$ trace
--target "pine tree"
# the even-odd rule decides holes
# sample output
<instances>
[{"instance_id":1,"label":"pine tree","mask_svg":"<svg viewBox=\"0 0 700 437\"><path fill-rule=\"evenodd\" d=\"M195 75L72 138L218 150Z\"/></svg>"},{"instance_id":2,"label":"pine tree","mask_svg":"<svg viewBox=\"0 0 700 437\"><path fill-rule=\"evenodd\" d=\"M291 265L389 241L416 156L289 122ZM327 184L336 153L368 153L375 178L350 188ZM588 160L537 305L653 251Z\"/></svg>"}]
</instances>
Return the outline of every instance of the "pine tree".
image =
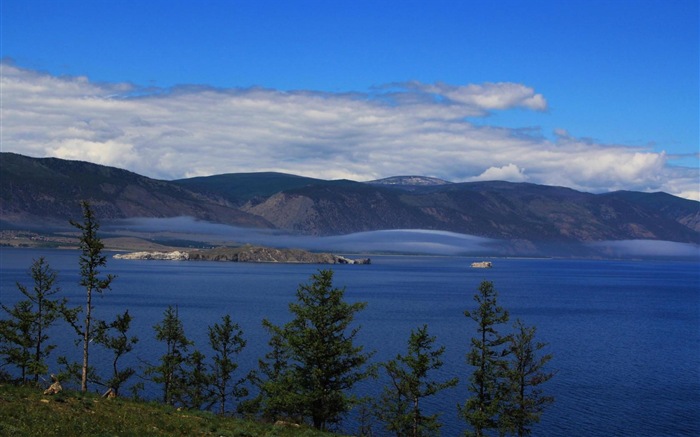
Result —
<instances>
[{"instance_id":1,"label":"pine tree","mask_svg":"<svg viewBox=\"0 0 700 437\"><path fill-rule=\"evenodd\" d=\"M385 423L385 428L400 437L405 436L419 437L439 435L440 424L438 420L438 414L426 415L422 412L421 402L424 398L432 396L445 389L454 386L458 383L458 379L454 378L441 382L429 380L429 372L438 370L443 366L442 356L445 350L444 346L434 349L436 337L428 335L427 324L417 330L411 332L408 344L408 350L406 355L399 355L384 365L385 370L390 378L391 385L385 388L377 407L378 419Z\"/></svg>"},{"instance_id":2,"label":"pine tree","mask_svg":"<svg viewBox=\"0 0 700 437\"><path fill-rule=\"evenodd\" d=\"M365 303L348 303L344 301L344 289L333 288L331 270L322 270L312 276L312 284L301 284L297 291L297 302L289 305L293 320L281 327L264 322L280 342L280 348L287 351L289 359L286 368L282 369L276 379L267 382L267 392L282 396L282 401L272 400L272 404L279 406L283 413L292 416L299 414L310 421L315 428L325 431L330 426L338 423L355 402L349 391L357 383L370 375L372 369L366 369L365 365L371 355L363 352L363 348L354 344L359 328L350 328L354 315L365 307Z\"/></svg>"},{"instance_id":3,"label":"pine tree","mask_svg":"<svg viewBox=\"0 0 700 437\"><path fill-rule=\"evenodd\" d=\"M86 301L83 325L80 325L77 319L78 311L67 311L63 314L82 339L83 349L83 355L81 371L81 391L86 392L88 388L89 370L89 346L94 338L96 331L93 322L93 306L92 302L93 292L101 293L110 288L115 275L107 275L101 278L99 268L106 266L106 257L102 253L104 245L98 236L99 224L95 217L89 202L82 200L81 205L83 212L83 222L79 223L72 220L69 223L81 231L80 242L81 255L79 259L81 280L80 285L86 289Z\"/></svg>"},{"instance_id":4,"label":"pine tree","mask_svg":"<svg viewBox=\"0 0 700 437\"><path fill-rule=\"evenodd\" d=\"M238 369L238 364L234 361L234 357L240 353L246 345L242 330L237 323L233 323L229 315L225 315L222 320L221 324L216 323L209 328L209 343L215 353L213 358L212 373L212 382L216 396L219 402L219 414L223 415L225 412L226 404L229 396L239 397L244 396L248 393L242 385L245 381L244 377L232 383L233 373Z\"/></svg>"},{"instance_id":5,"label":"pine tree","mask_svg":"<svg viewBox=\"0 0 700 437\"><path fill-rule=\"evenodd\" d=\"M57 274L49 265L43 256L33 261L29 274L35 283L31 289L17 282L18 289L26 299L15 304L12 308L2 305L4 312L8 314L10 318L5 320L0 320L0 355L5 357L4 361L19 368L22 382L26 382L28 376L32 376L35 383L39 381L39 375L44 374L49 370L45 361L56 345L46 343L49 339L48 330L61 316L61 310L66 304L66 299L57 299L51 298L61 290L55 286Z\"/></svg>"},{"instance_id":6,"label":"pine tree","mask_svg":"<svg viewBox=\"0 0 700 437\"><path fill-rule=\"evenodd\" d=\"M170 306L165 310L163 320L154 326L157 340L165 343L166 351L160 358L160 364L150 366L145 370L146 375L152 375L153 381L163 385L163 403L173 406L184 386L183 367L186 363L189 347L193 344L186 336L176 307Z\"/></svg>"},{"instance_id":7,"label":"pine tree","mask_svg":"<svg viewBox=\"0 0 700 437\"><path fill-rule=\"evenodd\" d=\"M539 386L552 378L555 373L546 371L545 366L552 359L552 354L538 355L541 350L546 347L546 343L535 342L536 327L526 327L521 321L517 320L514 326L515 334L510 337L508 346L511 358L508 364L507 378L509 383L510 393L502 422L502 429L520 437L530 435L531 431L530 426L538 422L545 407L553 402L554 398L550 396L544 396Z\"/></svg>"},{"instance_id":8,"label":"pine tree","mask_svg":"<svg viewBox=\"0 0 700 437\"><path fill-rule=\"evenodd\" d=\"M127 310L121 315L117 315L114 321L108 324L102 321L99 322L95 338L95 342L100 344L113 353L112 364L112 376L103 384L112 389L115 395L119 395L119 391L123 383L124 383L136 373L135 369L131 367L119 369L118 364L119 360L126 354L132 351L134 346L138 342L138 338L134 336L129 337L128 332L132 318ZM110 335L110 331L114 331L115 335Z\"/></svg>"},{"instance_id":9,"label":"pine tree","mask_svg":"<svg viewBox=\"0 0 700 437\"><path fill-rule=\"evenodd\" d=\"M508 390L504 381L506 369L505 356L507 352L504 346L509 340L509 336L503 336L498 330L499 325L505 324L509 318L508 312L497 304L497 293L492 282L483 281L480 285L474 299L478 306L472 311L465 311L465 315L475 321L477 325L477 336L471 339L471 348L467 356L468 363L474 368L469 384L469 390L472 395L460 409L460 414L472 428L467 434L479 437L483 436L486 430L499 428L499 422L504 406L503 402Z\"/></svg>"}]
</instances>

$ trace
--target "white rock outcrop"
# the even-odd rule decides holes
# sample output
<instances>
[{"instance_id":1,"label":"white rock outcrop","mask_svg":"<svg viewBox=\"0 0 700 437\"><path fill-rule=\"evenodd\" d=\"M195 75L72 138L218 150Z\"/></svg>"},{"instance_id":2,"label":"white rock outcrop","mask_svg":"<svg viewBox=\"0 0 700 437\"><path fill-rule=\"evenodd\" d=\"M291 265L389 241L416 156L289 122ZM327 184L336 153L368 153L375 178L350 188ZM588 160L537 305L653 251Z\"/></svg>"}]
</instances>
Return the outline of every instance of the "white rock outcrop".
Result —
<instances>
[{"instance_id":1,"label":"white rock outcrop","mask_svg":"<svg viewBox=\"0 0 700 437\"><path fill-rule=\"evenodd\" d=\"M144 251L140 252L136 252L123 254L117 254L113 257L117 259L136 260L171 260L175 261L188 260L189 258L189 253L184 251L162 252L149 252Z\"/></svg>"},{"instance_id":2,"label":"white rock outcrop","mask_svg":"<svg viewBox=\"0 0 700 437\"><path fill-rule=\"evenodd\" d=\"M492 268L492 263L488 261L483 261L479 262L475 262L471 264L471 267L474 268Z\"/></svg>"}]
</instances>

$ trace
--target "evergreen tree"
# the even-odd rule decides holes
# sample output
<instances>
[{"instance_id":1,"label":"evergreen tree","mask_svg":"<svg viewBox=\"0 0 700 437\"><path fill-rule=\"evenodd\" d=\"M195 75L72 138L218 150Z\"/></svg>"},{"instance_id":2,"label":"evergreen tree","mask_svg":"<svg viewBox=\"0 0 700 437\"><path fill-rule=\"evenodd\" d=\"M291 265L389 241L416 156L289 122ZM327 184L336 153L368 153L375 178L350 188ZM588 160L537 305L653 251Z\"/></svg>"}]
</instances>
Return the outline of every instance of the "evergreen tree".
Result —
<instances>
[{"instance_id":1,"label":"evergreen tree","mask_svg":"<svg viewBox=\"0 0 700 437\"><path fill-rule=\"evenodd\" d=\"M82 363L69 361L66 356L59 356L57 359L57 363L60 367L57 377L59 381L61 381L64 386L70 381L76 381L80 384L83 372ZM88 383L92 384L105 385L103 381L99 376L93 366L88 366L86 379Z\"/></svg>"},{"instance_id":2,"label":"evergreen tree","mask_svg":"<svg viewBox=\"0 0 700 437\"><path fill-rule=\"evenodd\" d=\"M216 396L219 402L219 414L224 415L228 397L232 395L237 398L246 395L247 392L242 385L245 381L245 377L232 383L233 373L238 369L238 364L234 361L234 357L242 351L246 344L242 331L237 323L233 323L229 315L225 315L222 320L221 324L216 323L209 328L209 343L215 353L213 358L212 373L212 382Z\"/></svg>"},{"instance_id":3,"label":"evergreen tree","mask_svg":"<svg viewBox=\"0 0 700 437\"><path fill-rule=\"evenodd\" d=\"M121 315L117 315L114 321L107 325L104 321L99 321L95 342L100 344L113 353L112 364L112 376L103 384L112 389L115 395L119 395L119 391L123 383L124 383L136 373L135 369L128 367L124 369L119 369L118 362L124 355L132 351L134 346L138 342L138 338L134 336L129 337L128 332L132 318L127 310ZM114 331L115 335L110 335L110 331Z\"/></svg>"},{"instance_id":4,"label":"evergreen tree","mask_svg":"<svg viewBox=\"0 0 700 437\"><path fill-rule=\"evenodd\" d=\"M438 414L428 415L424 414L420 403L422 399L434 395L447 388L455 386L458 382L457 377L441 382L429 380L429 372L438 370L443 366L442 356L445 350L444 346L435 349L434 345L436 338L429 335L427 325L424 325L416 331L412 331L408 343L408 350L406 355L399 355L384 365L385 370L390 378L391 385L385 388L377 408L378 418L385 423L385 428L400 437L409 436L415 437L434 436L439 434Z\"/></svg>"},{"instance_id":5,"label":"evergreen tree","mask_svg":"<svg viewBox=\"0 0 700 437\"><path fill-rule=\"evenodd\" d=\"M39 379L39 375L44 374L49 370L45 360L56 345L46 343L49 339L48 330L61 316L61 309L65 307L66 299L57 299L51 298L60 291L55 285L57 278L57 273L49 265L43 256L33 261L28 273L35 283L31 289L17 282L18 289L26 299L18 302L12 308L2 305L4 312L9 315L9 319L0 320L0 355L5 357L5 363L19 367L21 380L25 383L30 375L36 384Z\"/></svg>"},{"instance_id":6,"label":"evergreen tree","mask_svg":"<svg viewBox=\"0 0 700 437\"><path fill-rule=\"evenodd\" d=\"M258 361L258 372L251 372L249 377L253 385L259 389L259 393L255 398L245 401L242 408L245 413L254 413L261 412L264 420L272 422L279 419L291 420L297 422L303 421L303 414L294 400L292 373L287 371L291 365L290 352L282 336L275 332L276 327L264 319L263 326L272 334L268 344L271 349L264 358Z\"/></svg>"},{"instance_id":7,"label":"evergreen tree","mask_svg":"<svg viewBox=\"0 0 700 437\"><path fill-rule=\"evenodd\" d=\"M545 407L553 402L554 398L550 396L544 396L539 386L552 378L555 374L545 370L545 366L552 358L552 354L538 355L541 350L546 347L546 343L535 342L536 327L526 327L521 321L517 320L514 326L515 334L510 337L508 346L511 358L508 364L507 379L509 383L510 392L501 428L520 437L530 435L531 431L530 426L538 422Z\"/></svg>"},{"instance_id":8,"label":"evergreen tree","mask_svg":"<svg viewBox=\"0 0 700 437\"><path fill-rule=\"evenodd\" d=\"M24 300L19 302L12 308L3 307L11 319L4 320L0 320L0 353L3 357L4 364L16 366L20 373L20 379L23 383L27 381L28 377L31 373L29 369L33 360L32 357L32 343L31 338L33 327L32 319L34 314L31 301Z\"/></svg>"},{"instance_id":9,"label":"evergreen tree","mask_svg":"<svg viewBox=\"0 0 700 437\"><path fill-rule=\"evenodd\" d=\"M166 344L166 353L161 356L159 365L150 366L145 370L146 375L152 375L152 381L163 385L163 403L173 405L184 387L183 368L186 363L188 349L193 343L186 336L176 307L169 306L165 311L163 320L153 327L156 332L156 339Z\"/></svg>"},{"instance_id":10,"label":"evergreen tree","mask_svg":"<svg viewBox=\"0 0 700 437\"><path fill-rule=\"evenodd\" d=\"M216 401L216 395L211 389L212 383L214 382L212 374L208 372L205 355L198 350L194 350L193 352L186 356L181 365L175 372L176 389L172 391L173 395L174 403L178 403L186 408L193 409L209 409Z\"/></svg>"},{"instance_id":11,"label":"evergreen tree","mask_svg":"<svg viewBox=\"0 0 700 437\"><path fill-rule=\"evenodd\" d=\"M467 434L479 437L485 435L485 431L499 428L500 417L504 407L503 403L508 391L504 381L506 369L505 356L508 352L504 346L509 340L509 336L502 336L498 330L499 325L505 324L509 318L508 312L497 304L497 293L492 282L483 281L474 297L478 307L471 311L465 311L465 315L475 321L477 326L477 336L471 339L471 348L467 356L468 362L474 369L469 381L469 390L472 395L460 409L460 414L472 428Z\"/></svg>"},{"instance_id":12,"label":"evergreen tree","mask_svg":"<svg viewBox=\"0 0 700 437\"><path fill-rule=\"evenodd\" d=\"M67 311L63 314L82 339L83 353L81 372L81 391L86 392L88 388L89 360L89 346L94 338L96 331L93 318L93 306L92 302L93 292L101 293L110 288L112 280L116 277L110 274L100 278L100 268L106 266L106 257L102 253L104 245L98 236L99 224L88 201L82 201L81 205L83 212L83 223L72 221L69 222L81 232L80 243L81 254L79 259L80 269L80 285L86 289L86 301L83 325L79 323L77 309L71 312Z\"/></svg>"},{"instance_id":13,"label":"evergreen tree","mask_svg":"<svg viewBox=\"0 0 700 437\"><path fill-rule=\"evenodd\" d=\"M300 285L297 291L297 302L288 305L294 319L280 328L268 322L264 323L280 343L280 349L285 350L289 358L286 367L279 372L276 380L265 381L266 391L284 398L272 400L272 404L281 409L283 414L294 416L298 414L309 420L316 429L326 430L330 426L338 423L355 402L348 392L357 383L370 375L372 369L366 369L365 365L371 355L363 352L363 348L354 344L359 328L350 328L354 315L365 307L365 303L348 303L344 301L344 289L333 288L331 270L322 270L312 276L312 283Z\"/></svg>"}]
</instances>

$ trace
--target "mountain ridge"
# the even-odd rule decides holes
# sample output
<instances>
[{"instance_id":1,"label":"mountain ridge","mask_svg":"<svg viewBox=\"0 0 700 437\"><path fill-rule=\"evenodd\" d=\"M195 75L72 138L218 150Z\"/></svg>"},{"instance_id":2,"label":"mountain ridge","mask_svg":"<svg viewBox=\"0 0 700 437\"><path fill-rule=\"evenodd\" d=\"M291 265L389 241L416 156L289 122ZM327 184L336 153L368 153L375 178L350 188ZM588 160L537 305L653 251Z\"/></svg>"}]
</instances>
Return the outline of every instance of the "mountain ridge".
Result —
<instances>
[{"instance_id":1,"label":"mountain ridge","mask_svg":"<svg viewBox=\"0 0 700 437\"><path fill-rule=\"evenodd\" d=\"M411 175L409 176L395 176L369 181L365 183L376 185L385 185L409 188L410 189L415 189L415 187L438 186L451 184L452 182L437 178L415 175Z\"/></svg>"},{"instance_id":2,"label":"mountain ridge","mask_svg":"<svg viewBox=\"0 0 700 437\"><path fill-rule=\"evenodd\" d=\"M6 152L0 154L0 173L2 180L0 191L0 210L4 227L34 224L57 225L80 216L79 200L90 200L101 220L147 217L158 218L188 216L201 220L247 228L278 229L309 235L324 236L376 230L407 229L440 230L506 240L560 242L590 242L608 240L650 239L699 244L700 240L700 202L679 198L666 193L648 193L621 191L599 194L580 192L570 188L500 181L455 183L417 176L401 176L384 179L395 183L359 182L347 180L325 180L281 173L235 173L167 181L152 179L126 170L80 161L71 161L54 158L34 158Z\"/></svg>"}]
</instances>

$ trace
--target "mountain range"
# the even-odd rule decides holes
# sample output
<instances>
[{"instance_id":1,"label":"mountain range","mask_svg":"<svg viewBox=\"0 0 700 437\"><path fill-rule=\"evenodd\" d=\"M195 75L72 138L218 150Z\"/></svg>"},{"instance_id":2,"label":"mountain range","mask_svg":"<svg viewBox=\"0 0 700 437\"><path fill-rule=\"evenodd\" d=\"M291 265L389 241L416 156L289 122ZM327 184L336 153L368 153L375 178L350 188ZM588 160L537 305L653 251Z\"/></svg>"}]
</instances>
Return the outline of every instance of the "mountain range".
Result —
<instances>
[{"instance_id":1,"label":"mountain range","mask_svg":"<svg viewBox=\"0 0 700 437\"><path fill-rule=\"evenodd\" d=\"M156 218L187 216L200 220L248 228L285 230L303 235L326 236L378 230L411 229L439 230L497 239L557 243L644 239L700 244L700 203L659 192L651 193L624 191L596 194L577 191L570 188L498 181L457 183L419 176L400 176L368 182L317 179L281 173L235 173L168 181L152 179L126 170L85 162L48 158L34 158L12 153L0 153L0 228L9 229L65 226L69 219L80 219L79 200L89 200L99 218L104 221L137 217Z\"/></svg>"}]
</instances>

